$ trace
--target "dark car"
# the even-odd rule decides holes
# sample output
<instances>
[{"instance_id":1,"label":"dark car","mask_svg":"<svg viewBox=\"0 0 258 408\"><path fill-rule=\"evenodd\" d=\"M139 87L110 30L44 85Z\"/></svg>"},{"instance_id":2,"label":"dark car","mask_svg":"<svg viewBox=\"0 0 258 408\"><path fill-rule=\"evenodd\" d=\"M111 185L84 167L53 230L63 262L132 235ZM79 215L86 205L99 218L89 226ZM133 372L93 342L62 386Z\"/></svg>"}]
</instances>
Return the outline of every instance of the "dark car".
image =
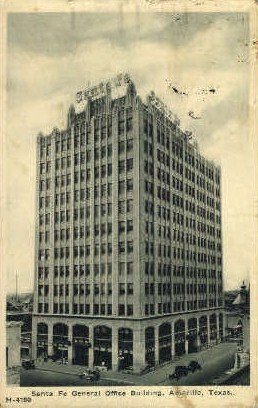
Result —
<instances>
[{"instance_id":1,"label":"dark car","mask_svg":"<svg viewBox=\"0 0 258 408\"><path fill-rule=\"evenodd\" d=\"M176 366L175 369L174 373L170 375L169 376L170 381L172 379L174 379L178 380L182 377L188 375L189 370L187 366Z\"/></svg>"},{"instance_id":2,"label":"dark car","mask_svg":"<svg viewBox=\"0 0 258 408\"><path fill-rule=\"evenodd\" d=\"M79 377L88 381L93 381L91 382L98 381L100 378L100 374L98 370L85 370L79 374Z\"/></svg>"},{"instance_id":3,"label":"dark car","mask_svg":"<svg viewBox=\"0 0 258 408\"><path fill-rule=\"evenodd\" d=\"M22 367L26 369L35 369L35 361L33 360L22 360Z\"/></svg>"},{"instance_id":4,"label":"dark car","mask_svg":"<svg viewBox=\"0 0 258 408\"><path fill-rule=\"evenodd\" d=\"M197 361L193 360L189 363L188 368L188 370L192 372L192 373L196 371L197 370L201 370L202 368L201 366Z\"/></svg>"}]
</instances>

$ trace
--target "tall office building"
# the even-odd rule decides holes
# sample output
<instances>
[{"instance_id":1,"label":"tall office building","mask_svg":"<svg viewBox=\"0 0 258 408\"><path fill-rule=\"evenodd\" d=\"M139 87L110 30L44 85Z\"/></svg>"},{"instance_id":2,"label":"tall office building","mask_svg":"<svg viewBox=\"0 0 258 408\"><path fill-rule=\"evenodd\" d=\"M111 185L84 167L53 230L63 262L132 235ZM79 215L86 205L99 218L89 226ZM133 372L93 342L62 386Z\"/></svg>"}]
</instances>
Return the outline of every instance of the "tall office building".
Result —
<instances>
[{"instance_id":1,"label":"tall office building","mask_svg":"<svg viewBox=\"0 0 258 408\"><path fill-rule=\"evenodd\" d=\"M138 95L134 84L127 75L120 75L114 79L77 93L78 108L70 107L66 130L54 129L50 135L39 134L37 141L37 183L35 289L33 323L33 353L66 358L73 363L89 366L104 364L109 368L119 369L132 367L137 372L147 365L161 364L180 354L194 352L207 343L218 342L223 337L224 321L222 292L221 193L221 173L219 168L202 156L190 135L182 131L177 117L151 92L145 104Z\"/></svg>"}]
</instances>

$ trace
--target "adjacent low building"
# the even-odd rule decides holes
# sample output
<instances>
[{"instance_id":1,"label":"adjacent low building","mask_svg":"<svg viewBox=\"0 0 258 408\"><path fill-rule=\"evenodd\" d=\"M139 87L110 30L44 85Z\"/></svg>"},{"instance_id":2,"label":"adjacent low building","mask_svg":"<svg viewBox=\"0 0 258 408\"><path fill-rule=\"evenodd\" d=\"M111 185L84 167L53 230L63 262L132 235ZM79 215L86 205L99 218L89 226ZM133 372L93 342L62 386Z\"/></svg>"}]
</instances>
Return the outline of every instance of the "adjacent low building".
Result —
<instances>
[{"instance_id":1,"label":"adjacent low building","mask_svg":"<svg viewBox=\"0 0 258 408\"><path fill-rule=\"evenodd\" d=\"M11 321L6 323L6 367L7 385L20 385L20 378L21 356L20 358L21 350L20 352L21 344L21 329L22 323L20 322Z\"/></svg>"},{"instance_id":2,"label":"adjacent low building","mask_svg":"<svg viewBox=\"0 0 258 408\"><path fill-rule=\"evenodd\" d=\"M111 369L131 368L139 372L144 366L162 364L181 354L195 352L202 346L220 341L224 335L221 217L221 169L201 155L197 145L191 141L191 134L181 131L179 119L151 92L146 103L141 100L131 79L126 74L77 94L78 110L71 106L68 113L67 130L54 129L49 135L39 134L37 139L36 222L35 283L32 339L34 356L53 356L57 358L66 358L71 362L88 366L104 364Z\"/></svg>"},{"instance_id":3,"label":"adjacent low building","mask_svg":"<svg viewBox=\"0 0 258 408\"><path fill-rule=\"evenodd\" d=\"M250 351L250 287L247 288L244 282L243 282L239 290L235 291L233 295L226 293L225 316L225 324L227 336L232 339L234 339L246 350Z\"/></svg>"},{"instance_id":4,"label":"adjacent low building","mask_svg":"<svg viewBox=\"0 0 258 408\"><path fill-rule=\"evenodd\" d=\"M30 311L25 310L25 311L21 309L22 310L15 310L9 311L7 310L6 316L6 320L8 321L12 321L21 322L21 358L31 358L32 352L31 348L31 343L32 321L32 312Z\"/></svg>"}]
</instances>

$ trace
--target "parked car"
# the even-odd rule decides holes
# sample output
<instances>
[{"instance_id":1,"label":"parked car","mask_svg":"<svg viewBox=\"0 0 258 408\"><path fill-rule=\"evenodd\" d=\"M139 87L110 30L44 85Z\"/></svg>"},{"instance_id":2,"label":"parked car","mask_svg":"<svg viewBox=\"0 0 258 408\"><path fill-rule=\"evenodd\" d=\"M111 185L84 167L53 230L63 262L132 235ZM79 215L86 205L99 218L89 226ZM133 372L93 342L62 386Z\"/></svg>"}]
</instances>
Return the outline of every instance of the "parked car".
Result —
<instances>
[{"instance_id":1,"label":"parked car","mask_svg":"<svg viewBox=\"0 0 258 408\"><path fill-rule=\"evenodd\" d=\"M192 360L188 365L188 370L192 372L192 373L196 371L197 370L201 370L202 368L200 364L199 365L198 361Z\"/></svg>"},{"instance_id":2,"label":"parked car","mask_svg":"<svg viewBox=\"0 0 258 408\"><path fill-rule=\"evenodd\" d=\"M188 375L189 370L187 366L176 366L175 369L174 373L170 375L169 376L170 381L172 379L174 379L178 380L182 377Z\"/></svg>"},{"instance_id":3,"label":"parked car","mask_svg":"<svg viewBox=\"0 0 258 408\"><path fill-rule=\"evenodd\" d=\"M35 361L30 359L28 359L24 360L26 359L22 360L22 367L26 369L35 369Z\"/></svg>"},{"instance_id":4,"label":"parked car","mask_svg":"<svg viewBox=\"0 0 258 408\"><path fill-rule=\"evenodd\" d=\"M88 381L98 381L100 378L100 372L97 370L86 370L80 373L79 372L79 377Z\"/></svg>"}]
</instances>

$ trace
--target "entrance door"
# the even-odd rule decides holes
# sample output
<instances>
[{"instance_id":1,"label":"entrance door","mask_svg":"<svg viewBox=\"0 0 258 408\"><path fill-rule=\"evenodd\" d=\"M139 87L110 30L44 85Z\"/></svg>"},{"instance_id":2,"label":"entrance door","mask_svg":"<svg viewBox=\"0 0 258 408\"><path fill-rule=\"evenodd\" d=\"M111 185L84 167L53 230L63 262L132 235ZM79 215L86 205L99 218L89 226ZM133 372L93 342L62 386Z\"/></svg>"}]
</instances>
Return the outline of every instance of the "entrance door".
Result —
<instances>
[{"instance_id":1,"label":"entrance door","mask_svg":"<svg viewBox=\"0 0 258 408\"><path fill-rule=\"evenodd\" d=\"M81 365L88 366L88 348L83 345L75 345L74 348L74 358L73 363L77 365Z\"/></svg>"},{"instance_id":2,"label":"entrance door","mask_svg":"<svg viewBox=\"0 0 258 408\"><path fill-rule=\"evenodd\" d=\"M111 370L112 367L112 353L108 351L94 350L94 366L104 366Z\"/></svg>"}]
</instances>

